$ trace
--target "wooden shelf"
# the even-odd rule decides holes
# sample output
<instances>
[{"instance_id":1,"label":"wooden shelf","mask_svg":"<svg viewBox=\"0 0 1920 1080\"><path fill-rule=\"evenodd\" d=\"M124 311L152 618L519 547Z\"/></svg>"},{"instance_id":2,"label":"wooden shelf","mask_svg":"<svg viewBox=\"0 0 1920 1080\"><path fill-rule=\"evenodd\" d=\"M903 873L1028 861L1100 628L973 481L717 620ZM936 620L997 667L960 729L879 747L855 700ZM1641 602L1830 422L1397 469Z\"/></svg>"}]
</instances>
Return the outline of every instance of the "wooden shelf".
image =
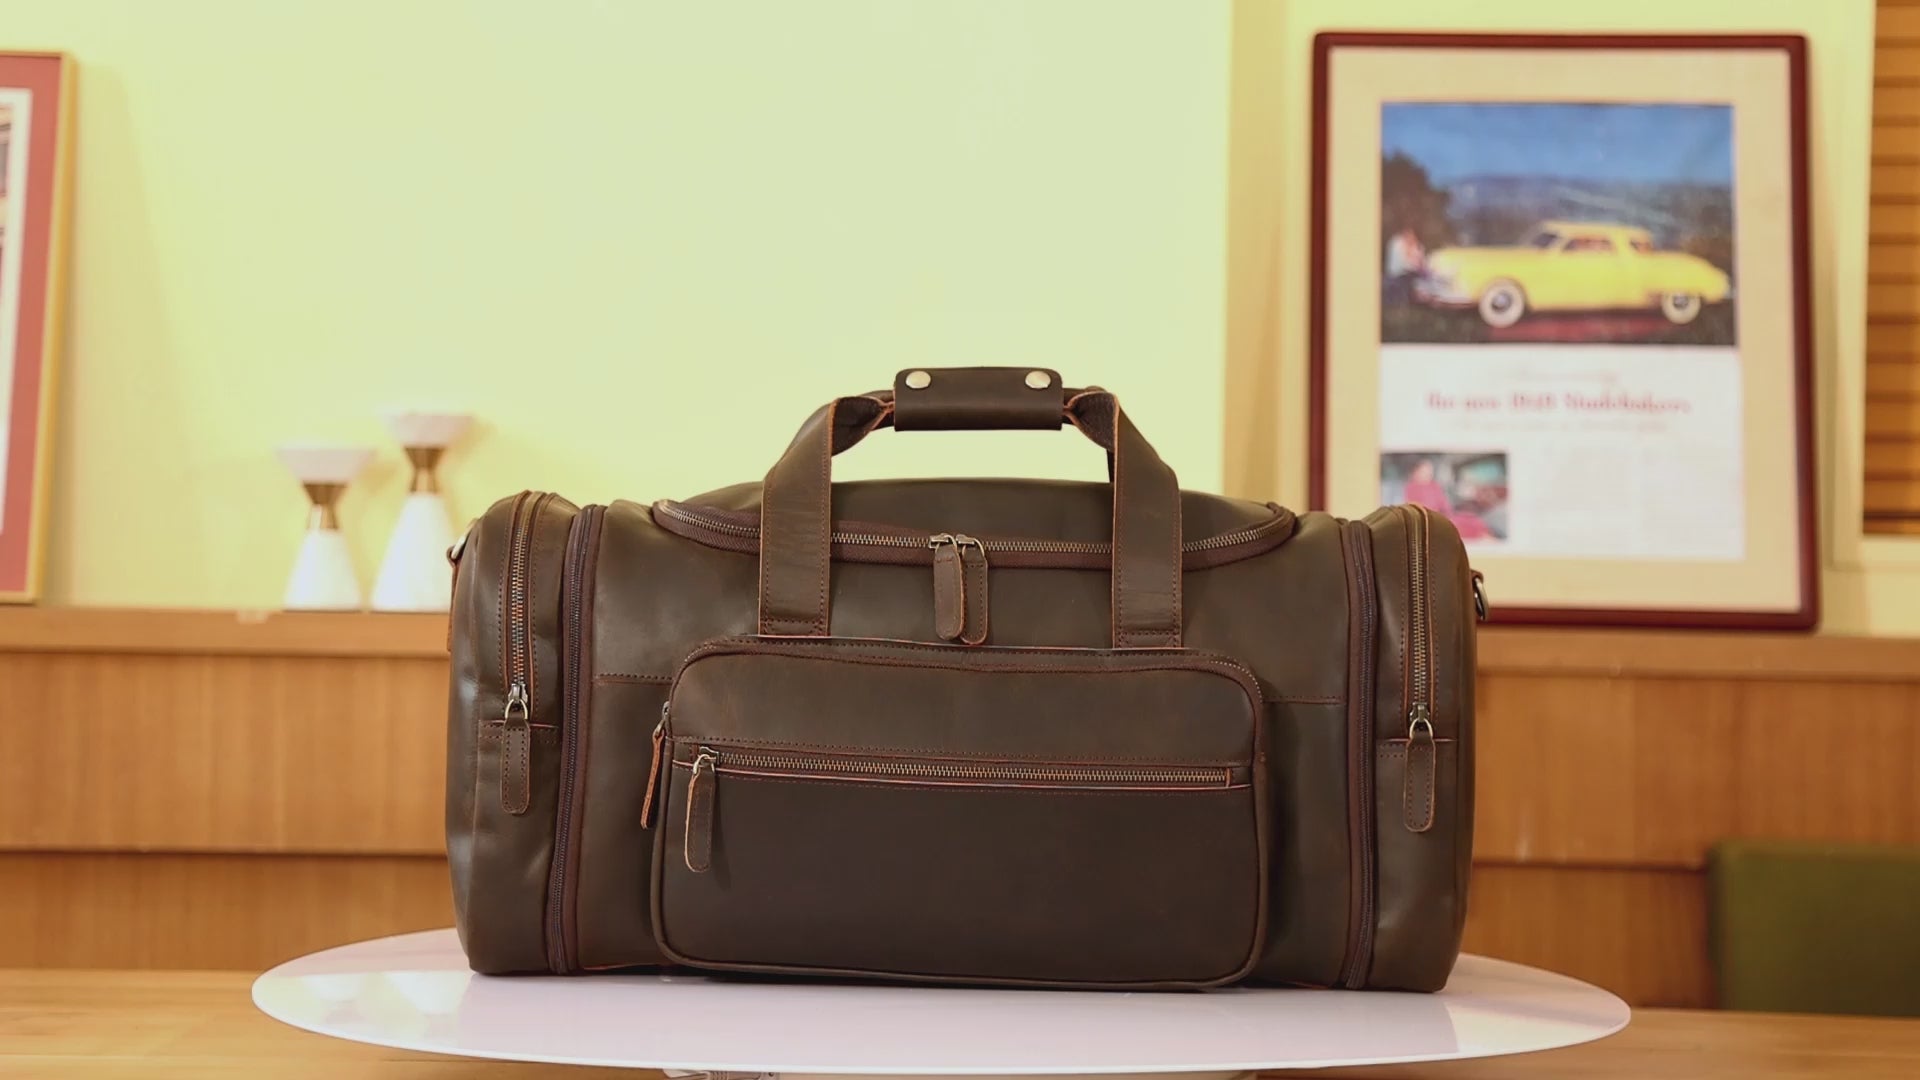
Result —
<instances>
[{"instance_id":1,"label":"wooden shelf","mask_svg":"<svg viewBox=\"0 0 1920 1080\"><path fill-rule=\"evenodd\" d=\"M436 614L343 612L339 613L162 609L146 610L73 607L0 608L0 653L86 653L423 658L445 657L447 616Z\"/></svg>"},{"instance_id":2,"label":"wooden shelf","mask_svg":"<svg viewBox=\"0 0 1920 1080\"><path fill-rule=\"evenodd\" d=\"M439 658L446 655L446 617L438 614L356 613L299 613L256 611L32 607L0 609L0 652ZM1920 639L1883 639L1790 634L1493 627L1479 635L1480 670L1488 673L1906 682L1920 671Z\"/></svg>"},{"instance_id":3,"label":"wooden shelf","mask_svg":"<svg viewBox=\"0 0 1920 1080\"><path fill-rule=\"evenodd\" d=\"M1910 682L1920 670L1920 639L1872 638L1761 632L1660 631L1490 627L1478 636L1479 669L1482 673L1697 678L1737 678L1743 680L1826 680L1860 682Z\"/></svg>"}]
</instances>

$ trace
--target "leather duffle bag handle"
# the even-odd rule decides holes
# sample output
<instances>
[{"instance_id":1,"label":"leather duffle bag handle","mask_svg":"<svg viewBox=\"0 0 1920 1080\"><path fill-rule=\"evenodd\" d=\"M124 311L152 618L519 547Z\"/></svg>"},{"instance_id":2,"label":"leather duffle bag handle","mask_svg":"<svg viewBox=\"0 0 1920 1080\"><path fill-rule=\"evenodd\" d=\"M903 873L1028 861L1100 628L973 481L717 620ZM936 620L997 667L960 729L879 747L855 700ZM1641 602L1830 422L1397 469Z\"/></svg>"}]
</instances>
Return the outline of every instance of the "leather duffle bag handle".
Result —
<instances>
[{"instance_id":1,"label":"leather duffle bag handle","mask_svg":"<svg viewBox=\"0 0 1920 1080\"><path fill-rule=\"evenodd\" d=\"M1115 648L1168 648L1181 646L1181 523L1178 479L1122 411L1115 396L1098 388L1068 389L1051 370L1020 368L952 368L903 370L895 379L895 389L835 400L812 414L763 481L758 631L769 636L825 636L830 633L831 459L882 426L908 430L1057 429L1069 423L1108 452L1113 498L1112 565L1112 643Z\"/></svg>"}]
</instances>

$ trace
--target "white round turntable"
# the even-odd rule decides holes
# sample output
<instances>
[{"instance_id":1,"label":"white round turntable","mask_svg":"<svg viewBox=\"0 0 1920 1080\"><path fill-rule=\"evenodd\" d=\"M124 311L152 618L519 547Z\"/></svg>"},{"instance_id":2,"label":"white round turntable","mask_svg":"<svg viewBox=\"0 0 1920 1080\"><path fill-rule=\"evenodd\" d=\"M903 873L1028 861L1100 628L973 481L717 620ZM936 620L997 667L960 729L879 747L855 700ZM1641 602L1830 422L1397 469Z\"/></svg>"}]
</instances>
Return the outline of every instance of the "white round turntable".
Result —
<instances>
[{"instance_id":1,"label":"white round turntable","mask_svg":"<svg viewBox=\"0 0 1920 1080\"><path fill-rule=\"evenodd\" d=\"M1486 957L1462 956L1445 991L1433 995L1256 988L1184 993L972 989L732 980L699 976L490 977L471 973L452 930L437 930L346 945L290 961L258 977L251 996L261 1010L280 1021L318 1034L389 1047L476 1058L654 1069L719 1077L914 1076L1068 1076L1168 1074L1199 1080L1265 1070L1446 1060L1525 1053L1592 1041L1624 1028L1630 1010L1614 995L1570 978Z\"/></svg>"}]
</instances>

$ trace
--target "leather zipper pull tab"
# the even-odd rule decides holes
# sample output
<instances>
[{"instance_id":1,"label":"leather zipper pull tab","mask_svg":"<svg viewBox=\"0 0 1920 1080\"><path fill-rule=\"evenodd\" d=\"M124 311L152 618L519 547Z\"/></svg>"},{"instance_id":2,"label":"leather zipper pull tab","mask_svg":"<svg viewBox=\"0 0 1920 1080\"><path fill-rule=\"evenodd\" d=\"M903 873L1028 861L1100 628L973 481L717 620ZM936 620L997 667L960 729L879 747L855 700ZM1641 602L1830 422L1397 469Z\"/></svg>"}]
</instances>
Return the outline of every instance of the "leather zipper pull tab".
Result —
<instances>
[{"instance_id":1,"label":"leather zipper pull tab","mask_svg":"<svg viewBox=\"0 0 1920 1080\"><path fill-rule=\"evenodd\" d=\"M512 815L523 815L530 807L530 767L531 733L527 695L524 683L516 680L510 686L503 714L503 732L500 763L501 767L501 808Z\"/></svg>"},{"instance_id":2,"label":"leather zipper pull tab","mask_svg":"<svg viewBox=\"0 0 1920 1080\"><path fill-rule=\"evenodd\" d=\"M1406 829L1415 833L1424 833L1430 829L1434 820L1436 771L1436 750L1429 706L1418 702L1411 711L1408 733L1403 798L1404 821Z\"/></svg>"},{"instance_id":3,"label":"leather zipper pull tab","mask_svg":"<svg viewBox=\"0 0 1920 1080\"><path fill-rule=\"evenodd\" d=\"M988 565L985 545L976 538L956 534L953 539L962 569L964 619L959 639L967 646L979 646L987 640L989 625L988 596Z\"/></svg>"},{"instance_id":4,"label":"leather zipper pull tab","mask_svg":"<svg viewBox=\"0 0 1920 1080\"><path fill-rule=\"evenodd\" d=\"M929 545L933 550L934 617L936 633L941 640L952 641L960 638L966 627L966 583L958 538L951 534L940 534L930 538Z\"/></svg>"},{"instance_id":5,"label":"leather zipper pull tab","mask_svg":"<svg viewBox=\"0 0 1920 1080\"><path fill-rule=\"evenodd\" d=\"M711 749L702 748L694 760L688 792L682 856L688 869L696 873L706 873L711 867L712 831L717 783L715 775L717 756Z\"/></svg>"},{"instance_id":6,"label":"leather zipper pull tab","mask_svg":"<svg viewBox=\"0 0 1920 1080\"><path fill-rule=\"evenodd\" d=\"M652 732L650 766L641 809L642 828L651 828L653 819L653 809L661 775L665 761L664 751L666 743L670 711L670 702L663 702L660 718Z\"/></svg>"}]
</instances>

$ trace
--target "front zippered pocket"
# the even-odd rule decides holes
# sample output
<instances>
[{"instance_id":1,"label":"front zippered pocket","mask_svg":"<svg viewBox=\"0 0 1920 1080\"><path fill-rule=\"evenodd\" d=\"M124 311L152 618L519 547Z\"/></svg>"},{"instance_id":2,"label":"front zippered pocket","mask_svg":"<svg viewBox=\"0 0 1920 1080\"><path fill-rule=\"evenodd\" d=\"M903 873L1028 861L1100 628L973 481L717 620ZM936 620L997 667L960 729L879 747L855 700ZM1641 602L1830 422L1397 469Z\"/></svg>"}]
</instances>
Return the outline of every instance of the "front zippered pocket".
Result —
<instances>
[{"instance_id":1,"label":"front zippered pocket","mask_svg":"<svg viewBox=\"0 0 1920 1080\"><path fill-rule=\"evenodd\" d=\"M676 675L657 734L663 749L656 777L653 924L660 951L670 962L724 970L858 975L959 982L1190 988L1233 982L1251 969L1264 942L1268 874L1264 704L1255 678L1230 659L1190 653L949 646L822 638L805 640L723 639L696 650Z\"/></svg>"},{"instance_id":2,"label":"front zippered pocket","mask_svg":"<svg viewBox=\"0 0 1920 1080\"><path fill-rule=\"evenodd\" d=\"M912 530L869 523L842 522L830 535L835 560L906 565L932 565L940 537L958 534ZM759 552L760 528L755 514L660 501L650 507L653 521L665 530L710 546L745 553ZM983 555L990 552L997 567L1109 569L1113 545L1104 541L1068 541L969 536L967 541L978 546ZM1207 568L1259 554L1287 541L1298 522L1292 512L1269 503L1273 517L1229 532L1182 543L1184 570Z\"/></svg>"},{"instance_id":3,"label":"front zippered pocket","mask_svg":"<svg viewBox=\"0 0 1920 1080\"><path fill-rule=\"evenodd\" d=\"M562 604L563 610L561 767L552 862L549 879L547 943L551 968L563 974L578 965L574 891L577 884L577 860L572 846L584 811L584 771L587 735L584 718L589 681L590 603L599 527L605 508L588 505L573 520L565 547Z\"/></svg>"},{"instance_id":4,"label":"front zippered pocket","mask_svg":"<svg viewBox=\"0 0 1920 1080\"><path fill-rule=\"evenodd\" d=\"M1137 764L1058 764L1000 761L912 760L803 753L771 753L694 743L692 755L675 761L675 768L688 772L689 792L683 830L683 860L690 872L706 872L711 862L712 828L720 778L730 776L788 780L1040 791L1053 790L1108 791L1226 790L1250 784L1249 769L1228 767L1156 766Z\"/></svg>"}]
</instances>

